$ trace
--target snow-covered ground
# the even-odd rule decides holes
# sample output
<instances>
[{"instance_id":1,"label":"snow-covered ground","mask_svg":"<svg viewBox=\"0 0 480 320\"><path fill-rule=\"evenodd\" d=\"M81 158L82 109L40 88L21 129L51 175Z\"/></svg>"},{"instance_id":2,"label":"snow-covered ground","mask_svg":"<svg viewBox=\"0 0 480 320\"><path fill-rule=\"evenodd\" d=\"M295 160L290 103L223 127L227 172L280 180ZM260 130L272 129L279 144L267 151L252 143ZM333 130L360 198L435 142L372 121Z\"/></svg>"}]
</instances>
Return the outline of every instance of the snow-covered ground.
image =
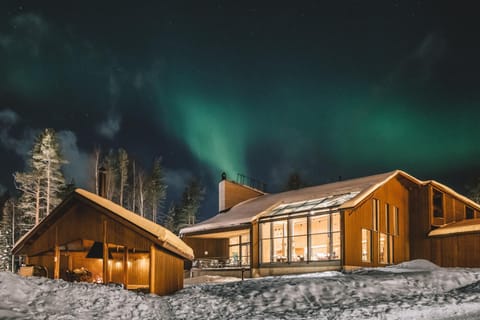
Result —
<instances>
[{"instance_id":1,"label":"snow-covered ground","mask_svg":"<svg viewBox=\"0 0 480 320\"><path fill-rule=\"evenodd\" d=\"M23 278L10 273L0 273L0 319L283 319L480 319L480 269L440 268L424 260L416 260L391 267L362 269L352 273L328 272L296 276L271 277L238 281L222 282L221 278L207 278L208 283L189 285L174 295L163 297L133 293L114 287L82 283L71 283L41 278Z\"/></svg>"}]
</instances>

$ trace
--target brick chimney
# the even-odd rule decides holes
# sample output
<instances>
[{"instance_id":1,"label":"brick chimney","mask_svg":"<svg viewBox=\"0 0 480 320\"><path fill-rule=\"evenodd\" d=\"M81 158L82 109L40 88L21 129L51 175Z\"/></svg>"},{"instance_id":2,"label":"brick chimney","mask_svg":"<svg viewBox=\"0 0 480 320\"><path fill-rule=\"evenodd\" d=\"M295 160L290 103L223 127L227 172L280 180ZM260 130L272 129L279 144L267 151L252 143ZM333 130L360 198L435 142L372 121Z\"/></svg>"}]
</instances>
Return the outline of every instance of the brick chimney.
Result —
<instances>
[{"instance_id":1,"label":"brick chimney","mask_svg":"<svg viewBox=\"0 0 480 320\"><path fill-rule=\"evenodd\" d=\"M246 200L260 196L266 194L261 191L251 187L228 180L225 171L222 174L222 179L219 183L219 212L221 212L229 209L235 205Z\"/></svg>"}]
</instances>

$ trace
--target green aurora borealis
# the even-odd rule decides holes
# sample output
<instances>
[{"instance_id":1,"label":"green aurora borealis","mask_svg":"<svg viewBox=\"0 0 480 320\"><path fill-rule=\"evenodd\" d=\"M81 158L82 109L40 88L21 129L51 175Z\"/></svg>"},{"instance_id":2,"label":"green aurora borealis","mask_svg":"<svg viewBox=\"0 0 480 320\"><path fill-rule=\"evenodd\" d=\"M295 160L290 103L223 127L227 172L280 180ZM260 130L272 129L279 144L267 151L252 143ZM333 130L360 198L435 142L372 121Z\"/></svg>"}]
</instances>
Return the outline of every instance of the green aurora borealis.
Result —
<instances>
[{"instance_id":1,"label":"green aurora borealis","mask_svg":"<svg viewBox=\"0 0 480 320\"><path fill-rule=\"evenodd\" d=\"M207 2L202 5L189 1L130 7L107 1L94 7L78 4L68 6L59 2L54 6L25 2L21 7L12 1L3 4L0 30L0 110L14 110L22 121L2 132L2 155L9 150L5 141L10 135L20 139L28 130L51 126L59 130L71 130L76 134L80 152L90 152L93 143L101 143L105 148L122 146L146 160L160 154L170 170L184 170L201 176L213 194L221 170L233 177L241 173L266 181L272 191L279 190L288 173L297 169L311 183L322 183L339 177L355 177L401 168L423 179L437 179L460 189L480 175L478 122L480 97L478 83L480 47L475 32L478 22L468 7L457 9L440 2L407 2L389 1L374 5L348 1L342 4L321 4L304 0L296 4L275 2L259 5ZM20 169L18 157L6 153L0 184L9 187L11 172ZM113 139L99 135L96 128L113 115L121 120Z\"/></svg>"}]
</instances>

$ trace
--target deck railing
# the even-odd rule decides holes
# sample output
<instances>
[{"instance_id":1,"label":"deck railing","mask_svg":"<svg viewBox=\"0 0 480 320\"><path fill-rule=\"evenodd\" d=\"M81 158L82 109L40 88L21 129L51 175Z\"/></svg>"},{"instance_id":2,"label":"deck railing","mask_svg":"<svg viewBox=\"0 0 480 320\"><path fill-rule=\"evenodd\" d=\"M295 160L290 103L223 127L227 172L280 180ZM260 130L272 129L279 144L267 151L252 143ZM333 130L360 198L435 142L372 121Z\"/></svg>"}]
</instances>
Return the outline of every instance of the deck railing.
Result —
<instances>
[{"instance_id":1,"label":"deck railing","mask_svg":"<svg viewBox=\"0 0 480 320\"><path fill-rule=\"evenodd\" d=\"M208 258L200 258L193 261L192 267L200 269L212 269L235 268L249 268L250 264L248 260L246 261L242 261L237 259L233 259L228 257L210 257Z\"/></svg>"}]
</instances>

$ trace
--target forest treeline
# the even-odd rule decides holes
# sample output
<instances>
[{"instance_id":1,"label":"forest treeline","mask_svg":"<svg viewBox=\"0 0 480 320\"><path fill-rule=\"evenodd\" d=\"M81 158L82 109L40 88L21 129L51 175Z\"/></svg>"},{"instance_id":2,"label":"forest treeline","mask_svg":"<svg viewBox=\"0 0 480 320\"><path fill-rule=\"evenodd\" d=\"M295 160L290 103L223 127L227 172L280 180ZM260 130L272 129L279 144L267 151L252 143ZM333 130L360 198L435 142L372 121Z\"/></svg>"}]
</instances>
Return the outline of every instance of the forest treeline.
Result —
<instances>
[{"instance_id":1,"label":"forest treeline","mask_svg":"<svg viewBox=\"0 0 480 320\"><path fill-rule=\"evenodd\" d=\"M105 174L103 195L108 199L145 218L163 225L176 234L184 226L195 223L201 203L204 197L204 189L198 179L193 177L187 182L181 197L178 201L166 205L168 187L165 180L165 169L162 165L161 157L154 158L149 171L123 148L104 151L99 147L95 147L91 155L89 170L84 173L88 178L87 190L96 194L100 194L100 173ZM14 185L17 192L13 195L5 194L0 196L0 264L0 270L11 270L11 249L16 241L44 218L71 192L76 188L74 181L66 181L62 169L70 164L64 159L56 132L52 129L47 128L37 135L30 153L25 172L13 172Z\"/></svg>"}]
</instances>

